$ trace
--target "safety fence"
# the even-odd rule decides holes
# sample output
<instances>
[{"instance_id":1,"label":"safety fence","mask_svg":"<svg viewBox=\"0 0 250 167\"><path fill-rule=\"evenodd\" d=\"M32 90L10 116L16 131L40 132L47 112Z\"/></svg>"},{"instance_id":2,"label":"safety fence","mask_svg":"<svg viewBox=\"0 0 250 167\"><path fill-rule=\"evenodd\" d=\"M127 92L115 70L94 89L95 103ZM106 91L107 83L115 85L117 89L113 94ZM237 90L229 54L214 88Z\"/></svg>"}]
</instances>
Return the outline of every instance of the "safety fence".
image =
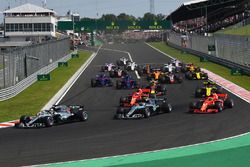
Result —
<instances>
[{"instance_id":1,"label":"safety fence","mask_svg":"<svg viewBox=\"0 0 250 167\"><path fill-rule=\"evenodd\" d=\"M70 48L70 42L69 38L63 38L65 39L47 41L39 44L33 44L28 46L15 48L11 48L4 50L0 50L0 89L8 88L17 84L26 78L35 73L41 69L52 64L66 55Z\"/></svg>"},{"instance_id":2,"label":"safety fence","mask_svg":"<svg viewBox=\"0 0 250 167\"><path fill-rule=\"evenodd\" d=\"M72 54L69 54L65 56L56 61L55 61L47 66L30 75L21 81L19 82L15 85L7 88L1 89L0 90L0 101L3 101L11 98L15 96L31 85L37 81L37 76L40 74L47 74L54 70L54 69L58 67L58 63L61 62L65 62L69 60L70 59Z\"/></svg>"},{"instance_id":3,"label":"safety fence","mask_svg":"<svg viewBox=\"0 0 250 167\"><path fill-rule=\"evenodd\" d=\"M235 68L243 70L245 74L250 74L250 37L238 36L231 35L217 34L213 36L203 36L191 34L184 35L176 33L171 31L172 32L167 32L167 42L171 45L179 49L181 49L191 53L211 60L215 62L226 66L231 68Z\"/></svg>"}]
</instances>

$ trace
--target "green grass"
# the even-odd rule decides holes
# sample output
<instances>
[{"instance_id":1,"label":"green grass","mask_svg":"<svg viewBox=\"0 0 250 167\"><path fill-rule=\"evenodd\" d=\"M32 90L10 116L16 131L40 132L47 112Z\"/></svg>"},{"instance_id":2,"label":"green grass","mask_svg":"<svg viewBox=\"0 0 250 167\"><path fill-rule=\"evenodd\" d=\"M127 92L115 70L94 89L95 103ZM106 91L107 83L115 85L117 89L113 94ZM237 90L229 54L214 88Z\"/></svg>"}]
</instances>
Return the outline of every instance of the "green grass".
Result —
<instances>
[{"instance_id":1,"label":"green grass","mask_svg":"<svg viewBox=\"0 0 250 167\"><path fill-rule=\"evenodd\" d=\"M250 36L250 25L249 25L247 26L246 26L238 28L231 28L223 30L218 31L217 33L221 33L231 35L235 35L246 36Z\"/></svg>"},{"instance_id":2,"label":"green grass","mask_svg":"<svg viewBox=\"0 0 250 167\"><path fill-rule=\"evenodd\" d=\"M86 60L90 57L91 53L86 51L79 51L79 58L70 59L68 62L68 67L63 67L57 68L49 74L51 74L51 81L42 81L36 82L17 96L6 101L0 102L0 122L8 121L18 119L22 115L32 115L37 113L57 92L68 80L80 67Z\"/></svg>"},{"instance_id":3,"label":"green grass","mask_svg":"<svg viewBox=\"0 0 250 167\"><path fill-rule=\"evenodd\" d=\"M250 91L250 76L242 75L244 76L232 76L230 72L230 69L228 68L212 62L200 62L200 58L196 56L186 53L182 53L181 51L168 46L164 43L158 42L152 42L151 45L168 54L171 56L176 58L186 63L191 63L191 62L199 66L217 74L230 81L244 88L249 91Z\"/></svg>"}]
</instances>

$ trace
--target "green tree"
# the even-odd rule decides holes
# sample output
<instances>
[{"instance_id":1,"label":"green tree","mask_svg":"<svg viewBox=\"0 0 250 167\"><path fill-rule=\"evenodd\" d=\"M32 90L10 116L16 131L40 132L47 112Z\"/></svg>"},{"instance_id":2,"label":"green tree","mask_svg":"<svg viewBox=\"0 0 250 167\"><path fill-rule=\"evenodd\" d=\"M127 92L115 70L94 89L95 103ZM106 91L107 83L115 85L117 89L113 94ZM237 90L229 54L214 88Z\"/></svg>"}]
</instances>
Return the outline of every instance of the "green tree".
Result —
<instances>
[{"instance_id":1,"label":"green tree","mask_svg":"<svg viewBox=\"0 0 250 167\"><path fill-rule=\"evenodd\" d=\"M136 20L136 19L137 18L132 15L127 15L126 13L122 13L118 15L117 18L119 20L133 21Z\"/></svg>"},{"instance_id":2,"label":"green tree","mask_svg":"<svg viewBox=\"0 0 250 167\"><path fill-rule=\"evenodd\" d=\"M117 21L117 19L116 15L112 14L103 14L101 18L101 20L108 21Z\"/></svg>"},{"instance_id":3,"label":"green tree","mask_svg":"<svg viewBox=\"0 0 250 167\"><path fill-rule=\"evenodd\" d=\"M165 16L166 15L161 14L157 14L156 17L157 20L163 20Z\"/></svg>"},{"instance_id":4,"label":"green tree","mask_svg":"<svg viewBox=\"0 0 250 167\"><path fill-rule=\"evenodd\" d=\"M143 17L143 20L156 20L157 19L156 15L153 14L149 12L147 13L145 13Z\"/></svg>"},{"instance_id":5,"label":"green tree","mask_svg":"<svg viewBox=\"0 0 250 167\"><path fill-rule=\"evenodd\" d=\"M81 17L81 21L95 21L95 19L86 17L82 18Z\"/></svg>"}]
</instances>

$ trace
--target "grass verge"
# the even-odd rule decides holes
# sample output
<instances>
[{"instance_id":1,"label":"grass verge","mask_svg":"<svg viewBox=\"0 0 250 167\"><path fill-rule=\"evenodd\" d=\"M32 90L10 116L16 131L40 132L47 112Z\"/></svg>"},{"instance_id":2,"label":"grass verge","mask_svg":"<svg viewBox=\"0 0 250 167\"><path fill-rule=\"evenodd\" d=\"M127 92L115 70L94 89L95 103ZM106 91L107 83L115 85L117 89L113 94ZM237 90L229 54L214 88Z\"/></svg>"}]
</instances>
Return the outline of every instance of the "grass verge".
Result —
<instances>
[{"instance_id":1,"label":"grass verge","mask_svg":"<svg viewBox=\"0 0 250 167\"><path fill-rule=\"evenodd\" d=\"M153 43L148 43L151 45L162 51L167 54L171 55L171 56L176 58L182 61L187 63L191 63L191 62L216 74L217 74L230 81L244 88L249 91L250 91L250 76L242 75L244 76L232 76L230 72L230 69L228 68L212 62L200 62L200 58L196 56L186 53L182 53L181 51L176 49L169 46L164 43L160 42L151 42Z\"/></svg>"},{"instance_id":2,"label":"grass verge","mask_svg":"<svg viewBox=\"0 0 250 167\"><path fill-rule=\"evenodd\" d=\"M57 68L49 74L51 74L51 80L49 81L42 81L36 82L15 97L10 99L6 101L0 102L0 122L8 121L18 119L22 115L33 115L37 113L59 90L68 80L81 66L86 60L90 57L91 53L86 51L79 51L79 58L74 58L69 60L68 63L68 67L63 67Z\"/></svg>"}]
</instances>

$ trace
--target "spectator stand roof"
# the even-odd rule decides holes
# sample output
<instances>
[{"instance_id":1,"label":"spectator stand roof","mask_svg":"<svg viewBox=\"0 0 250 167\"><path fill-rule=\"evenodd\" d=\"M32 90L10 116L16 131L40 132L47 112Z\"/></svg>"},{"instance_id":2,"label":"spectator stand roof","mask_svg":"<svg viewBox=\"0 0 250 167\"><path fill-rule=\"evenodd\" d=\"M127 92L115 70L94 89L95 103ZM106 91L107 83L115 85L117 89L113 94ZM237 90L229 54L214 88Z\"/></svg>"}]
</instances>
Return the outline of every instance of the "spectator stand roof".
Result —
<instances>
[{"instance_id":1,"label":"spectator stand roof","mask_svg":"<svg viewBox=\"0 0 250 167\"><path fill-rule=\"evenodd\" d=\"M249 2L249 0L195 0L188 2L184 3L178 8L176 10L166 17L167 20L171 20L173 24L178 22L196 18L203 17L207 18L208 25L209 24L215 22L222 19L236 14L245 11Z\"/></svg>"},{"instance_id":2,"label":"spectator stand roof","mask_svg":"<svg viewBox=\"0 0 250 167\"><path fill-rule=\"evenodd\" d=\"M42 7L27 3L28 4L24 4L20 6L10 9L6 10L3 12L4 14L19 13L51 13L55 14L55 11L48 9Z\"/></svg>"}]
</instances>

